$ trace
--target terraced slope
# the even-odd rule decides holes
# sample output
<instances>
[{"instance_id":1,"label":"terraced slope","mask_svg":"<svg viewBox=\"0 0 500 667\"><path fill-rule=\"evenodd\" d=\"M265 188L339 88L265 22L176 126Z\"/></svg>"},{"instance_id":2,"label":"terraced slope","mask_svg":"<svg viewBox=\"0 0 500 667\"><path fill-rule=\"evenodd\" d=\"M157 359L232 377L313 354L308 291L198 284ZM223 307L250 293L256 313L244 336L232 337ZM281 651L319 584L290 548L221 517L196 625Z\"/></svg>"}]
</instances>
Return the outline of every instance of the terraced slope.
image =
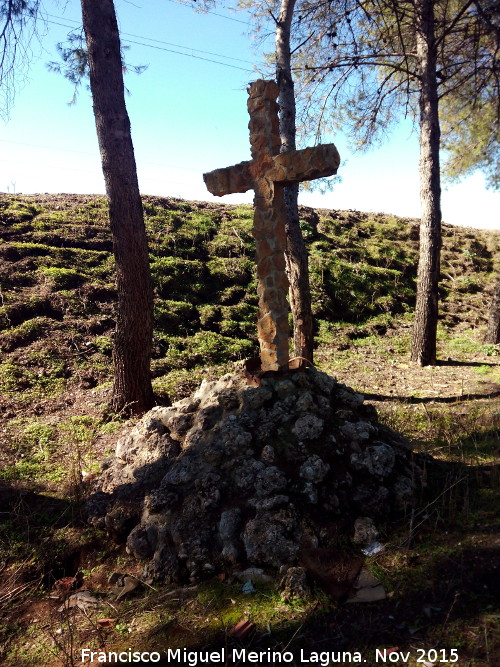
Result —
<instances>
[{"instance_id":1,"label":"terraced slope","mask_svg":"<svg viewBox=\"0 0 500 667\"><path fill-rule=\"evenodd\" d=\"M1 280L0 345L4 354L0 371L0 388L4 395L24 401L56 395L72 384L88 389L109 380L115 303L112 248L104 198L78 195L4 196L0 200L0 274ZM251 234L251 208L145 197L144 201L155 291L155 339L153 372L157 391L170 393L185 381L198 381L206 367L220 365L256 353L255 322L257 308L253 261L254 243ZM311 282L317 331L331 342L345 343L345 333L350 337L383 331L394 319L409 318L414 302L418 236L417 221L364 213L303 209L301 225L310 251ZM442 306L443 322L448 325L485 320L485 292L490 286L498 237L488 233L444 227Z\"/></svg>"}]
</instances>

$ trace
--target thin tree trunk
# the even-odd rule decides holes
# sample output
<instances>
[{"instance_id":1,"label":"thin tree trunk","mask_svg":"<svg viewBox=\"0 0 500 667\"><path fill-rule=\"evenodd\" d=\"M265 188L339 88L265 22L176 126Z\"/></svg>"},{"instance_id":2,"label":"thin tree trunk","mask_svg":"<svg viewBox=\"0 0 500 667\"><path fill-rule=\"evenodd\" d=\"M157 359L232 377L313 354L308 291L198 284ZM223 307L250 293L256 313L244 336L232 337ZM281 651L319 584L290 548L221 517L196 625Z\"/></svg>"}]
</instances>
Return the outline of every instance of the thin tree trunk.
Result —
<instances>
[{"instance_id":1,"label":"thin tree trunk","mask_svg":"<svg viewBox=\"0 0 500 667\"><path fill-rule=\"evenodd\" d=\"M153 394L150 375L153 317L153 299L147 241L130 128L130 123L125 103L122 64L119 34L113 0L81 0L83 23L87 44L90 73L90 81L96 126L109 205L109 213L116 267L116 277L118 297L118 310L114 346L114 382L112 404L116 411L124 410L130 413L138 413L153 406Z\"/></svg>"},{"instance_id":2,"label":"thin tree trunk","mask_svg":"<svg viewBox=\"0 0 500 667\"><path fill-rule=\"evenodd\" d=\"M289 295L294 327L294 356L301 357L313 362L313 327L307 251L299 224L298 201L299 185L285 187L284 193L287 216L286 224L287 246L285 257L289 284ZM281 152L296 149L296 111L294 87L291 71L290 30L296 0L282 0L276 30L276 77L280 91L278 100L280 107L280 132L282 144Z\"/></svg>"},{"instance_id":3,"label":"thin tree trunk","mask_svg":"<svg viewBox=\"0 0 500 667\"><path fill-rule=\"evenodd\" d=\"M490 308L487 329L485 338L485 342L496 345L496 344L500 344L500 278L498 278L495 286L492 300Z\"/></svg>"},{"instance_id":4,"label":"thin tree trunk","mask_svg":"<svg viewBox=\"0 0 500 667\"><path fill-rule=\"evenodd\" d=\"M439 157L440 137L436 67L436 49L434 31L435 18L432 0L415 0L417 39L417 56L419 61L420 77L420 192L422 213L420 229L420 249L417 280L417 294L411 358L421 366L436 364L436 347L438 312L438 289L440 269L441 231L441 212L440 203L441 195Z\"/></svg>"}]
</instances>

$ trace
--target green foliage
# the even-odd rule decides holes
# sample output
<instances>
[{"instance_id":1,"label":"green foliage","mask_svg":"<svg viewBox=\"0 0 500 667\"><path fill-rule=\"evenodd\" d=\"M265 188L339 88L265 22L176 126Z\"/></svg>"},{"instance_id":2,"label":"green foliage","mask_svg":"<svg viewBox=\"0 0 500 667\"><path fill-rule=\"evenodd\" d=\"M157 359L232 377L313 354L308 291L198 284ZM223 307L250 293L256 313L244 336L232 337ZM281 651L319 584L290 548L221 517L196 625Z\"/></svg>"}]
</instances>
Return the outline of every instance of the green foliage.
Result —
<instances>
[{"instance_id":1,"label":"green foliage","mask_svg":"<svg viewBox=\"0 0 500 667\"><path fill-rule=\"evenodd\" d=\"M14 242L10 244L18 253L21 257L30 256L37 256L50 255L52 251L58 250L56 248L52 248L44 244L29 242Z\"/></svg>"},{"instance_id":2,"label":"green foliage","mask_svg":"<svg viewBox=\"0 0 500 667\"><path fill-rule=\"evenodd\" d=\"M49 70L57 74L62 74L73 86L73 96L69 104L75 104L79 89L83 82L87 80L89 76L89 65L88 54L83 30L76 30L73 32L68 32L66 43L58 43L57 48L60 59L60 62L50 61L47 66ZM148 67L144 65L138 66L127 64L124 59L124 51L130 47L122 46L121 54L122 58L122 63L124 71L132 71L138 74L142 73Z\"/></svg>"},{"instance_id":3,"label":"green foliage","mask_svg":"<svg viewBox=\"0 0 500 667\"><path fill-rule=\"evenodd\" d=\"M165 299L174 299L179 301L183 301L187 294L199 299L200 295L204 288L203 282L204 272L204 265L202 261L198 260L189 260L178 257L159 257L151 262L151 271L154 285L158 291L159 296Z\"/></svg>"},{"instance_id":4,"label":"green foliage","mask_svg":"<svg viewBox=\"0 0 500 667\"><path fill-rule=\"evenodd\" d=\"M55 463L48 463L40 460L40 456L34 455L33 457L20 460L14 464L3 467L0 471L0 479L8 481L22 480L24 481L47 482L59 483L67 476L67 470L62 466Z\"/></svg>"},{"instance_id":5,"label":"green foliage","mask_svg":"<svg viewBox=\"0 0 500 667\"><path fill-rule=\"evenodd\" d=\"M76 248L54 246L41 243L13 241L10 245L20 257L28 257L45 258L39 259L41 266L53 266L58 263L62 262L66 262L70 265L68 269L76 265L80 268L90 268L98 266L109 257L109 253L105 252L75 247Z\"/></svg>"},{"instance_id":6,"label":"green foliage","mask_svg":"<svg viewBox=\"0 0 500 667\"><path fill-rule=\"evenodd\" d=\"M108 455L124 422L106 406L115 319L112 258L105 245L109 242L105 199L66 202L53 214L48 210L21 224L6 226L6 240L0 248L4 258L0 318L4 354L0 363L0 389L4 406L22 416L4 418L2 433L5 462L0 477L24 488L37 484L39 495L27 494L0 522L0 561L8 559L6 577L25 562L24 576L37 587L38 573L50 576L66 557L84 553L86 584L97 591L112 570L131 571L122 550L119 559L103 535L79 524L77 508L65 498L78 496L70 484L80 480L81 471L96 472L103 453ZM396 355L408 353L411 317L418 235L413 221L351 212L324 214L316 232L308 237L314 292L318 348L315 358L319 366L356 382L369 373L361 365L373 361L383 372L393 400L376 402L382 422L391 424L416 441L416 448L457 463L487 466L489 472L498 456L498 408L491 400L488 411L484 402L428 403L413 389L407 403L396 400L400 392L387 378L396 367L408 368ZM256 300L250 206L195 212L196 204L146 199L152 261L156 267L154 388L159 397L172 400L188 395L204 379L211 380L230 370L232 360L255 355ZM110 648L132 637L139 646L151 631L174 617L176 626L150 636L153 648L159 650L159 640L184 646L207 645L243 618L251 618L281 649L311 622L316 640L318 617L308 618L308 614L327 614L326 631L330 637L333 626L352 633L350 646L359 648L359 632L373 621L373 609L334 608L322 598L285 604L274 586L258 586L254 596L241 594L241 584L213 580L186 592L189 602L179 607L178 601L149 589L122 604L123 617L117 632L109 631ZM448 519L451 505L448 496L425 508L431 519L419 515L397 547L384 538L387 548L369 566L395 595L383 604L410 627L420 627L423 593L431 585L442 609L442 622L428 622L428 646L444 646L442 632L450 628L459 604L453 593L460 590L467 606L472 594L454 578L440 576L437 566L448 557L455 572L463 531L453 537ZM498 346L483 345L481 321L484 307L482 295L456 289L463 277L483 286L493 279L487 272L487 249L495 256L497 240L480 232L467 239L462 231L445 232L445 250L457 261L455 273L447 278L447 303L458 297L451 314L463 316L464 324L440 326L440 356L474 360L477 384L496 382L497 365L484 356L498 354ZM40 664L55 644L46 638L51 619L34 624L0 627L0 642L9 637L5 658L13 664ZM493 487L482 491L482 513L473 516L470 538L477 541L477 527L481 526L481 541L497 523L498 490ZM90 646L103 638L96 631L90 640L87 619L81 615L62 625L62 633L71 625L76 645ZM79 284L55 291L47 289L47 278L60 268L75 271L86 279ZM462 523L469 498L462 486L452 489ZM382 395L375 369L366 386ZM482 619L470 621L469 608L461 629L482 626ZM59 249L50 238L59 236L75 247ZM380 618L370 630L378 647L380 638ZM33 228L45 234L46 243L33 243ZM474 582L473 594L492 597ZM33 283L16 282L23 273L31 275ZM429 524L433 540L421 537ZM47 500L56 500L48 509L38 510ZM64 397L50 399L66 388ZM434 371L428 370L433 390Z\"/></svg>"},{"instance_id":7,"label":"green foliage","mask_svg":"<svg viewBox=\"0 0 500 667\"><path fill-rule=\"evenodd\" d=\"M64 359L52 359L43 369L32 369L21 362L8 360L0 362L0 390L7 395L16 396L18 400L28 401L35 396L53 397L61 393L65 386L66 369Z\"/></svg>"},{"instance_id":8,"label":"green foliage","mask_svg":"<svg viewBox=\"0 0 500 667\"><path fill-rule=\"evenodd\" d=\"M456 98L444 98L441 105L440 113L442 128L443 143L446 159L444 166L444 174L450 181L455 182L477 170L483 171L487 186L496 190L500 189L500 124L498 120L497 100L491 99L475 104L474 95L469 96L461 95L458 104Z\"/></svg>"},{"instance_id":9,"label":"green foliage","mask_svg":"<svg viewBox=\"0 0 500 667\"><path fill-rule=\"evenodd\" d=\"M61 466L49 462L55 448L55 437L56 431L53 426L39 422L31 422L26 425L22 431L17 442L17 461L0 469L0 479L9 480L52 481L60 481L64 476L65 472Z\"/></svg>"},{"instance_id":10,"label":"green foliage","mask_svg":"<svg viewBox=\"0 0 500 667\"><path fill-rule=\"evenodd\" d=\"M354 212L323 216L310 246L310 277L313 300L313 312L316 317L359 321L380 313L398 314L405 311L408 304L413 305L415 287L417 247L408 237L412 232L411 225L395 218L375 216Z\"/></svg>"},{"instance_id":11,"label":"green foliage","mask_svg":"<svg viewBox=\"0 0 500 667\"><path fill-rule=\"evenodd\" d=\"M47 461L54 450L55 442L55 429L53 426L39 422L27 423L22 433L21 440L19 444L20 449L25 451L27 450L32 452L34 456L43 460Z\"/></svg>"},{"instance_id":12,"label":"green foliage","mask_svg":"<svg viewBox=\"0 0 500 667\"><path fill-rule=\"evenodd\" d=\"M99 336L94 338L92 342L93 345L98 351L107 356L111 356L113 347L113 343L110 336Z\"/></svg>"},{"instance_id":13,"label":"green foliage","mask_svg":"<svg viewBox=\"0 0 500 667\"><path fill-rule=\"evenodd\" d=\"M54 290L68 289L76 287L81 284L83 279L79 272L71 268L57 267L42 267L41 272L46 278Z\"/></svg>"},{"instance_id":14,"label":"green foliage","mask_svg":"<svg viewBox=\"0 0 500 667\"><path fill-rule=\"evenodd\" d=\"M223 334L228 335L253 338L255 334L255 325L257 318L257 306L253 303L249 303L244 301L236 304L228 305L208 304L199 308L200 323L204 328L219 332Z\"/></svg>"},{"instance_id":15,"label":"green foliage","mask_svg":"<svg viewBox=\"0 0 500 667\"><path fill-rule=\"evenodd\" d=\"M404 282L402 272L394 269L382 268L367 264L346 262L333 255L319 257L311 256L310 266L311 272L311 287L313 298L313 314L319 317L324 317L331 313L335 313L337 318L352 321L364 320L371 315L381 312L401 312L401 303L412 295L411 286Z\"/></svg>"},{"instance_id":16,"label":"green foliage","mask_svg":"<svg viewBox=\"0 0 500 667\"><path fill-rule=\"evenodd\" d=\"M36 317L31 319L26 320L19 325L14 327L10 327L4 333L0 334L0 347L7 352L18 347L27 345L43 335L46 330L50 328L51 320L46 317Z\"/></svg>"},{"instance_id":17,"label":"green foliage","mask_svg":"<svg viewBox=\"0 0 500 667\"><path fill-rule=\"evenodd\" d=\"M246 220L250 221L253 220L254 211L252 206L248 205L240 205L235 207L234 212L234 217L237 218Z\"/></svg>"},{"instance_id":18,"label":"green foliage","mask_svg":"<svg viewBox=\"0 0 500 667\"><path fill-rule=\"evenodd\" d=\"M176 335L194 331L199 325L199 320L197 310L192 304L185 301L175 301L167 299L155 300L154 313L155 326L165 333Z\"/></svg>"},{"instance_id":19,"label":"green foliage","mask_svg":"<svg viewBox=\"0 0 500 667\"><path fill-rule=\"evenodd\" d=\"M198 211L182 212L178 208L172 209L165 209L158 205L145 204L145 222L151 247L157 256L176 256L188 259L193 259L207 256L204 247L216 233L217 227L213 217L208 213Z\"/></svg>"},{"instance_id":20,"label":"green foliage","mask_svg":"<svg viewBox=\"0 0 500 667\"><path fill-rule=\"evenodd\" d=\"M203 379L206 379L207 373L206 368L199 366L195 368L178 368L173 370L165 369L162 364L153 364L159 368L153 370L163 373L158 377L154 378L152 384L156 395L169 397L171 399L179 399L187 396L199 386ZM158 366L162 366L161 370Z\"/></svg>"},{"instance_id":21,"label":"green foliage","mask_svg":"<svg viewBox=\"0 0 500 667\"><path fill-rule=\"evenodd\" d=\"M448 341L448 345L449 349L455 352L469 354L480 354L483 350L483 344L466 335L463 335L452 339Z\"/></svg>"},{"instance_id":22,"label":"green foliage","mask_svg":"<svg viewBox=\"0 0 500 667\"><path fill-rule=\"evenodd\" d=\"M208 245L208 249L211 255L222 257L246 256L253 257L255 250L255 242L251 233L253 212L250 208L250 217L246 217L243 213L234 212L236 217L222 220L218 226L217 233L211 240Z\"/></svg>"},{"instance_id":23,"label":"green foliage","mask_svg":"<svg viewBox=\"0 0 500 667\"><path fill-rule=\"evenodd\" d=\"M426 407L425 403L412 405L395 405L381 410L382 421L415 442L418 449L427 452L436 457L474 465L492 463L497 459L500 430L499 416L486 406L470 406L466 409L445 409L437 404Z\"/></svg>"},{"instance_id":24,"label":"green foliage","mask_svg":"<svg viewBox=\"0 0 500 667\"><path fill-rule=\"evenodd\" d=\"M208 281L218 289L224 288L228 285L245 285L249 283L251 279L254 267L254 261L250 259L245 259L238 257L218 257L207 262L207 267L209 274Z\"/></svg>"},{"instance_id":25,"label":"green foliage","mask_svg":"<svg viewBox=\"0 0 500 667\"><path fill-rule=\"evenodd\" d=\"M164 367L168 369L181 368L188 368L198 365L208 366L223 363L230 359L238 359L250 355L253 348L253 343L247 340L224 336L212 331L200 331L190 338L172 337L168 338L168 348L162 360Z\"/></svg>"},{"instance_id":26,"label":"green foliage","mask_svg":"<svg viewBox=\"0 0 500 667\"><path fill-rule=\"evenodd\" d=\"M89 446L96 433L98 423L96 419L88 415L79 415L70 417L67 421L58 425L59 431L65 434L65 439L73 445L80 445L84 448Z\"/></svg>"},{"instance_id":27,"label":"green foliage","mask_svg":"<svg viewBox=\"0 0 500 667\"><path fill-rule=\"evenodd\" d=\"M300 221L299 219L299 224L302 234L302 235L305 240L313 238L315 235L315 231L313 227L306 221L301 219Z\"/></svg>"},{"instance_id":28,"label":"green foliage","mask_svg":"<svg viewBox=\"0 0 500 667\"><path fill-rule=\"evenodd\" d=\"M17 222L30 221L40 212L41 208L35 204L19 200L14 199L11 204L0 211L0 218L2 221Z\"/></svg>"}]
</instances>

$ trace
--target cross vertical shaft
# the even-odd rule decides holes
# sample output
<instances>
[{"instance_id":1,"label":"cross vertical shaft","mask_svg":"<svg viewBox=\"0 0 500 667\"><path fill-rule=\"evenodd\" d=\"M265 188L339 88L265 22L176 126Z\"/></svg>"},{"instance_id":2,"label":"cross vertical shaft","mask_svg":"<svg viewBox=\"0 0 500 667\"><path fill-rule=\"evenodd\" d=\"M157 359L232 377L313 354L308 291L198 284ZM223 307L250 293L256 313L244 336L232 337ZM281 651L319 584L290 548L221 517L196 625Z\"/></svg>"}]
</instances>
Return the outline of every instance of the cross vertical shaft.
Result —
<instances>
[{"instance_id":1,"label":"cross vertical shaft","mask_svg":"<svg viewBox=\"0 0 500 667\"><path fill-rule=\"evenodd\" d=\"M250 85L248 103L251 152L253 160L251 168L255 193L253 234L256 240L256 259L257 269L259 309L257 326L262 370L284 370L288 368L289 355L288 344L289 337L287 296L288 282L285 270L285 257L286 235L285 229L286 211L282 184L270 178L268 173L275 166L271 157L279 153L281 142L279 133L277 96L279 92L277 84L272 81L259 80Z\"/></svg>"}]
</instances>

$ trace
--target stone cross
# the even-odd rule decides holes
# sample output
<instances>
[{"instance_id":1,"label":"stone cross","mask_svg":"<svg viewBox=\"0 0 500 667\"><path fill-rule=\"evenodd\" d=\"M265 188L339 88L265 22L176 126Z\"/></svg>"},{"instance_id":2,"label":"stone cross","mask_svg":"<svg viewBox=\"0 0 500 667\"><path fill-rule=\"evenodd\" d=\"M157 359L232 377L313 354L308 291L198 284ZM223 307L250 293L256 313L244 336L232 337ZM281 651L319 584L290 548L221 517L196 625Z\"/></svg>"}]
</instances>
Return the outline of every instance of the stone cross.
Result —
<instances>
[{"instance_id":1,"label":"stone cross","mask_svg":"<svg viewBox=\"0 0 500 667\"><path fill-rule=\"evenodd\" d=\"M248 111L250 116L249 128L252 160L204 174L203 178L209 191L216 196L244 192L251 189L255 191L253 233L256 240L256 262L257 266L259 309L257 328L260 347L261 371L288 370L289 358L289 337L287 296L288 284L285 268L286 235L285 231L286 211L283 192L284 186L335 174L341 160L334 144L327 144L305 149L280 153L281 144L278 115L279 107L276 101L280 87L273 81L258 80L249 85Z\"/></svg>"}]
</instances>

